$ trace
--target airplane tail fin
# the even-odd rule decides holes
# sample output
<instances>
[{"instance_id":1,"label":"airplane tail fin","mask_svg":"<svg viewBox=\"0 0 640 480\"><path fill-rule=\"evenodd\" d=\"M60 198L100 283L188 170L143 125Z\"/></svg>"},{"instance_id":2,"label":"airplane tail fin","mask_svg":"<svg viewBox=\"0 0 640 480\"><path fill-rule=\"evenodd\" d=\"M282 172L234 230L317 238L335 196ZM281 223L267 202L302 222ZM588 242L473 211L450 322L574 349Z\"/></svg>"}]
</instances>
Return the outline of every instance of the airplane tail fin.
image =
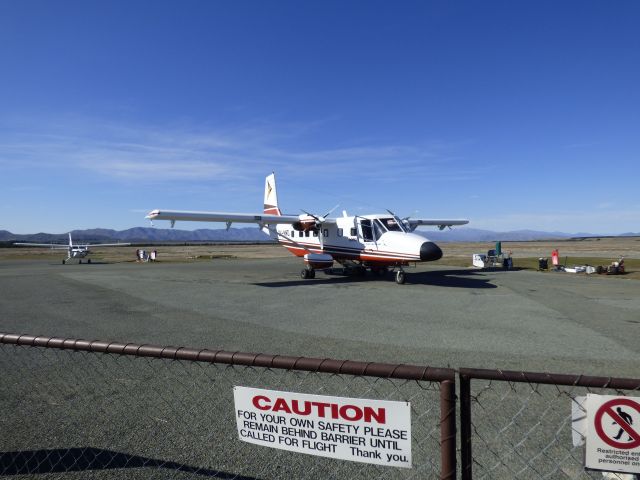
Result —
<instances>
[{"instance_id":1,"label":"airplane tail fin","mask_svg":"<svg viewBox=\"0 0 640 480\"><path fill-rule=\"evenodd\" d=\"M275 174L273 173L265 178L265 182L264 205L264 214L278 215L278 216L282 215L281 211L278 206L276 187Z\"/></svg>"}]
</instances>

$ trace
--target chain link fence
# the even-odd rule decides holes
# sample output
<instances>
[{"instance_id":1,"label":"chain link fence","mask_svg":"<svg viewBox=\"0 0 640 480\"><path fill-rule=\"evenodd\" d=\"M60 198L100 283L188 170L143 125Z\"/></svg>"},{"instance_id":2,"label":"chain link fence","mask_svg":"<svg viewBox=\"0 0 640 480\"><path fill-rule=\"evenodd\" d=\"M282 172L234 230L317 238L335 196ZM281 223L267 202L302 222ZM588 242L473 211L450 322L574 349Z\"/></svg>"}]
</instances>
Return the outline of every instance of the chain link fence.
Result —
<instances>
[{"instance_id":1,"label":"chain link fence","mask_svg":"<svg viewBox=\"0 0 640 480\"><path fill-rule=\"evenodd\" d=\"M605 395L630 395L640 390L640 380L482 370L460 369L461 436L462 458L462 479L596 479L634 479L634 475L607 473L584 469L584 445L574 446L574 436L582 445L585 441L581 430L572 423L572 407L583 417L587 414L577 399L590 393Z\"/></svg>"},{"instance_id":2,"label":"chain link fence","mask_svg":"<svg viewBox=\"0 0 640 480\"><path fill-rule=\"evenodd\" d=\"M0 334L0 409L0 475L24 478L198 478L249 479L302 478L398 478L456 478L454 371L448 369L173 348ZM575 399L590 393L605 395L639 395L640 380L467 369L459 369L461 478L466 479L603 479L603 472L584 470L584 446L574 446L574 438L582 436L572 423L572 406L582 409ZM407 469L344 461L263 447L238 440L233 394L235 386L332 396L410 402L413 468ZM610 473L607 478L627 480L634 476Z\"/></svg>"},{"instance_id":3,"label":"chain link fence","mask_svg":"<svg viewBox=\"0 0 640 480\"><path fill-rule=\"evenodd\" d=\"M0 369L2 376L0 399L0 475L33 476L40 478L196 478L209 477L229 479L354 478L442 478L455 477L455 449L453 465L442 465L441 446L455 447L455 401L442 404L441 381L453 386L453 371L415 367L272 356L52 339L0 334ZM411 402L413 468L407 469L336 460L253 445L238 440L233 395L234 385L313 394Z\"/></svg>"}]
</instances>

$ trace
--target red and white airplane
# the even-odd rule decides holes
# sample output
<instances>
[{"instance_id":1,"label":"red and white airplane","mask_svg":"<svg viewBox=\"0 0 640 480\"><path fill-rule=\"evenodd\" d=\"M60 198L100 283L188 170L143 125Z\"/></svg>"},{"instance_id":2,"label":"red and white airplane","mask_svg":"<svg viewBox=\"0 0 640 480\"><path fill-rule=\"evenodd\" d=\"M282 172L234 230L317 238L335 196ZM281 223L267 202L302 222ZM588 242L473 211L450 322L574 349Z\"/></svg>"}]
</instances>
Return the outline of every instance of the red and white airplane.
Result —
<instances>
[{"instance_id":1,"label":"red and white airplane","mask_svg":"<svg viewBox=\"0 0 640 480\"><path fill-rule=\"evenodd\" d=\"M151 220L170 220L172 228L176 221L226 222L227 229L234 223L255 223L297 257L303 257L306 266L301 273L302 279L315 278L315 269L330 269L335 261L341 264L347 272L362 274L368 269L382 276L390 270L396 271L396 282L402 285L405 281L404 267L412 263L439 260L442 256L442 251L435 243L418 234L412 233L419 226L436 226L441 230L447 227L467 224L469 220L459 219L452 220L438 219L413 219L408 217L401 219L391 212L380 214L348 216L345 210L342 217L328 218L330 212L322 216L306 213L299 215L283 215L278 205L275 178L275 173L265 179L264 212L258 214L192 211L153 210L145 217Z\"/></svg>"}]
</instances>

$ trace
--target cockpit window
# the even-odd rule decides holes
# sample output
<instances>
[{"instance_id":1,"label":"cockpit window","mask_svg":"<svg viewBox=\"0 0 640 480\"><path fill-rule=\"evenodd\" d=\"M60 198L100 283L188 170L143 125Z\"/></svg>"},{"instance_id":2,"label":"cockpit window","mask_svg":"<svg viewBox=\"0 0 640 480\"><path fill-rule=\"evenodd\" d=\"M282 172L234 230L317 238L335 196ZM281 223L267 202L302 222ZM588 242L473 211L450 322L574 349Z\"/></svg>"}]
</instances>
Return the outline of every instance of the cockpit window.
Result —
<instances>
[{"instance_id":1,"label":"cockpit window","mask_svg":"<svg viewBox=\"0 0 640 480\"><path fill-rule=\"evenodd\" d=\"M387 218L383 218L379 219L388 231L403 231L402 227L399 224L397 219L393 217L385 217Z\"/></svg>"},{"instance_id":2,"label":"cockpit window","mask_svg":"<svg viewBox=\"0 0 640 480\"><path fill-rule=\"evenodd\" d=\"M374 236L376 240L380 239L380 238L386 231L385 227L383 227L382 223L377 219L375 219L373 223Z\"/></svg>"}]
</instances>

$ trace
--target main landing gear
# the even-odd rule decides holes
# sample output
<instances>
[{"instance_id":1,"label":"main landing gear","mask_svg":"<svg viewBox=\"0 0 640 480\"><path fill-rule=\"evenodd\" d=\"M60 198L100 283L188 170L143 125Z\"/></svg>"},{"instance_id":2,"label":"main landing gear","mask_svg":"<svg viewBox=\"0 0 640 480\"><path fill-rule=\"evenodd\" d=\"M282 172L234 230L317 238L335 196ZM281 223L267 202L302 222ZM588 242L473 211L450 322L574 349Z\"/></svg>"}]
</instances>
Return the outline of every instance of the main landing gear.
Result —
<instances>
[{"instance_id":1,"label":"main landing gear","mask_svg":"<svg viewBox=\"0 0 640 480\"><path fill-rule=\"evenodd\" d=\"M330 274L339 274L353 275L361 277L365 276L367 272L367 267L360 265L352 266L343 269L338 273L339 269L324 269L325 273ZM300 275L302 279L315 279L315 269L308 267L301 270ZM401 285L405 283L405 273L402 267L398 266L398 270L395 271L395 279L396 283ZM390 270L386 267L372 267L371 270L373 274L382 278L388 274ZM395 270L395 266L391 271Z\"/></svg>"},{"instance_id":2,"label":"main landing gear","mask_svg":"<svg viewBox=\"0 0 640 480\"><path fill-rule=\"evenodd\" d=\"M315 278L315 270L311 268L306 268L301 271L301 278L304 279L311 279Z\"/></svg>"},{"instance_id":3,"label":"main landing gear","mask_svg":"<svg viewBox=\"0 0 640 480\"><path fill-rule=\"evenodd\" d=\"M385 266L386 267L371 267L371 273L374 275L381 277L385 277L389 272L389 268Z\"/></svg>"}]
</instances>

